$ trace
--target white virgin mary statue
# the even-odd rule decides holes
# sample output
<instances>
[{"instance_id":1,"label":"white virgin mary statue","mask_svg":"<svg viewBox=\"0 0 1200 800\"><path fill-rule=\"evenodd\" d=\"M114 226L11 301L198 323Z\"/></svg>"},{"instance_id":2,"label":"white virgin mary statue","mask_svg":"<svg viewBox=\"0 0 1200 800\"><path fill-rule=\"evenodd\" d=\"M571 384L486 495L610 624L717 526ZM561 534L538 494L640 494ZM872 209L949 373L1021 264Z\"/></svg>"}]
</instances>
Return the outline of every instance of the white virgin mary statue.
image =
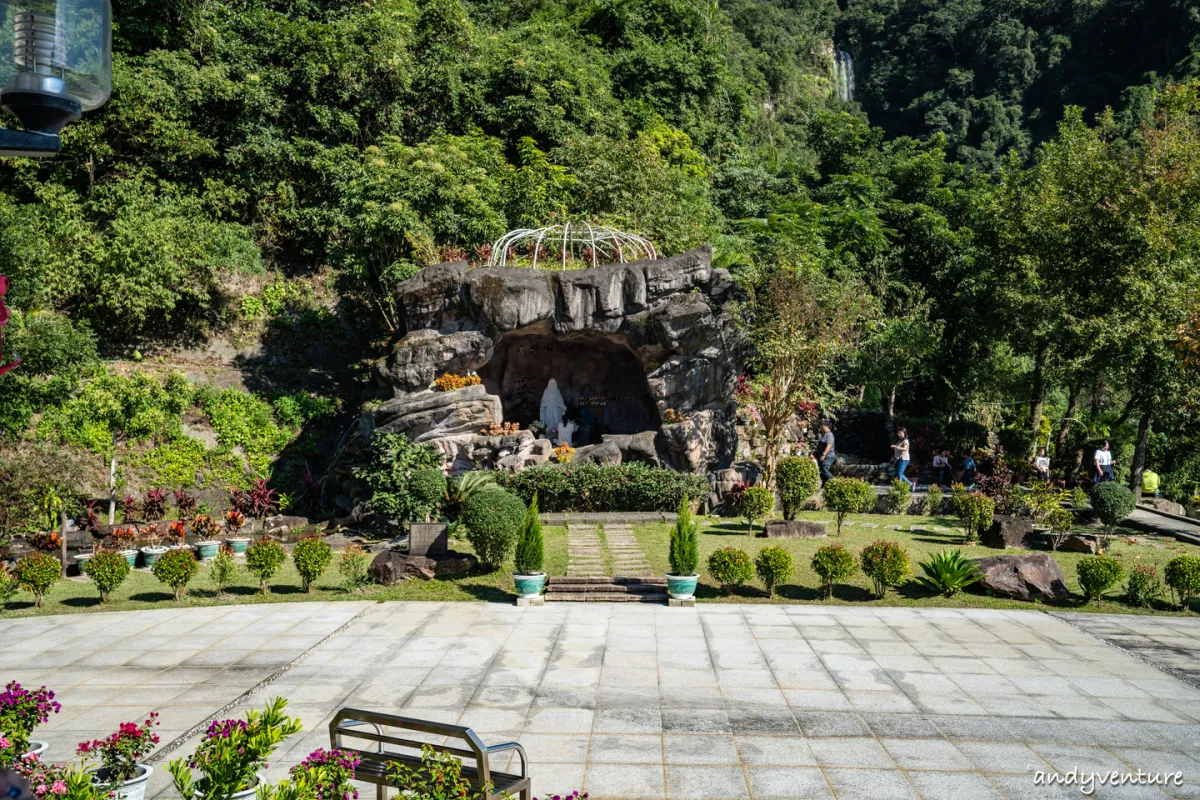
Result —
<instances>
[{"instance_id":1,"label":"white virgin mary statue","mask_svg":"<svg viewBox=\"0 0 1200 800\"><path fill-rule=\"evenodd\" d=\"M562 424L565 411L565 403L554 379L551 377L541 399L540 410L540 421L546 425L548 431L555 430Z\"/></svg>"}]
</instances>

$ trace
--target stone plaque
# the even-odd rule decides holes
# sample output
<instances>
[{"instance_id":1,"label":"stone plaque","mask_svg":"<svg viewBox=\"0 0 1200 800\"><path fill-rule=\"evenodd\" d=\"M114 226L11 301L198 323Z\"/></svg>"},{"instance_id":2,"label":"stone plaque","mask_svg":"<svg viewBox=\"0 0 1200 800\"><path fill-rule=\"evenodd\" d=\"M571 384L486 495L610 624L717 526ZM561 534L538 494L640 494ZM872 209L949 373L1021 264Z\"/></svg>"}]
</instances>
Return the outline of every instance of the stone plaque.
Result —
<instances>
[{"instance_id":1,"label":"stone plaque","mask_svg":"<svg viewBox=\"0 0 1200 800\"><path fill-rule=\"evenodd\" d=\"M448 549L448 526L444 523L410 523L410 541L409 554L413 556L435 556L445 554Z\"/></svg>"}]
</instances>

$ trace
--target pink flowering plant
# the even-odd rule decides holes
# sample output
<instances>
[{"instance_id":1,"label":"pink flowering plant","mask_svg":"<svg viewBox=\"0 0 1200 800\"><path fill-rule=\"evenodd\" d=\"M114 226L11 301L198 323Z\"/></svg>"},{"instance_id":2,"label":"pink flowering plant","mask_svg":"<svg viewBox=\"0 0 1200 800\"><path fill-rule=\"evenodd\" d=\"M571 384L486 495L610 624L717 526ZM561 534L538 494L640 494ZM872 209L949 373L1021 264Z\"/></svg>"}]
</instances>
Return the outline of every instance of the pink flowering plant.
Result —
<instances>
[{"instance_id":1,"label":"pink flowering plant","mask_svg":"<svg viewBox=\"0 0 1200 800\"><path fill-rule=\"evenodd\" d=\"M274 697L261 711L249 710L245 719L225 719L211 723L195 753L189 758L174 760L167 766L182 800L193 800L194 795L206 800L217 800L252 787L258 783L260 770L268 768L268 758L283 739L302 730L300 720L285 715L287 700ZM202 779L195 779L193 769L204 772Z\"/></svg>"},{"instance_id":2,"label":"pink flowering plant","mask_svg":"<svg viewBox=\"0 0 1200 800\"><path fill-rule=\"evenodd\" d=\"M121 723L119 730L106 738L79 743L76 755L99 758L101 766L98 776L102 782L111 783L125 782L137 777L140 759L148 755L159 741L159 737L153 733L153 727L158 725L157 712L152 712L142 725L132 722Z\"/></svg>"},{"instance_id":3,"label":"pink flowering plant","mask_svg":"<svg viewBox=\"0 0 1200 800\"><path fill-rule=\"evenodd\" d=\"M0 694L0 730L18 755L27 751L30 738L36 726L47 721L51 713L58 713L62 706L54 700L55 694L44 686L31 692L13 680L5 688L4 692Z\"/></svg>"},{"instance_id":4,"label":"pink flowering plant","mask_svg":"<svg viewBox=\"0 0 1200 800\"><path fill-rule=\"evenodd\" d=\"M28 783L32 796L41 800L97 800L97 792L88 775L81 769L43 762L36 754L19 759L11 765L12 769Z\"/></svg>"},{"instance_id":5,"label":"pink flowering plant","mask_svg":"<svg viewBox=\"0 0 1200 800\"><path fill-rule=\"evenodd\" d=\"M292 767L289 773L292 779L309 787L317 800L357 800L359 793L351 784L355 769L359 763L359 759L344 751L319 748L314 751L302 762Z\"/></svg>"}]
</instances>

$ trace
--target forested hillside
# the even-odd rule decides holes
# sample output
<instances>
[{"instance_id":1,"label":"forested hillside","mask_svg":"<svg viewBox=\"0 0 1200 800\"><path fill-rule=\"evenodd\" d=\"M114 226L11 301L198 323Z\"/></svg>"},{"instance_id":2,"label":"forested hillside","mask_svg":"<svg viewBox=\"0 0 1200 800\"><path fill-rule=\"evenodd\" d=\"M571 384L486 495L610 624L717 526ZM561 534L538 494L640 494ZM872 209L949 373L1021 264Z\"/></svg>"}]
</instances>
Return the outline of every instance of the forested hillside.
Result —
<instances>
[{"instance_id":1,"label":"forested hillside","mask_svg":"<svg viewBox=\"0 0 1200 800\"><path fill-rule=\"evenodd\" d=\"M1127 130L1146 120L1153 106L1153 91L1171 79L1184 80L1200 73L1193 46L1200 29L1196 5L1186 0L924 0L849 0L839 25L840 38L853 54L857 75L857 96L872 121L894 135L945 134L952 152L968 164L994 170L1003 154L1013 149L1028 158L1034 145L1053 134L1066 106L1081 106L1090 116L1110 106L1118 110L1122 126Z\"/></svg>"},{"instance_id":2,"label":"forested hillside","mask_svg":"<svg viewBox=\"0 0 1200 800\"><path fill-rule=\"evenodd\" d=\"M1177 346L1196 308L1200 151L1196 84L1167 87L1192 76L1198 20L1183 0L999 3L800 0L201 0L117 1L112 101L67 128L62 157L47 161L0 161L0 272L12 280L6 344L26 358L0 385L0 452L29 454L36 443L86 454L93 473L120 453L117 477L125 485L229 485L264 476L288 493L309 490L370 387L367 367L399 326L389 287L434 262L486 258L488 244L508 229L571 218L604 222L647 236L667 255L708 241L745 292L747 322L770 320L774 281L795 278L820 298L855 298L854 334L805 389L809 401L831 411L850 402L929 420L983 423L1021 456L1047 440L1068 470L1097 436L1113 436L1125 477L1143 463L1166 472L1178 497L1200 480L1191 376ZM197 379L196 353L244 372L230 389ZM857 100L838 100L836 50L849 49L856 67ZM771 348L761 328L751 336L763 353ZM261 366L296 371L263 377ZM181 361L193 380L172 373Z\"/></svg>"}]
</instances>

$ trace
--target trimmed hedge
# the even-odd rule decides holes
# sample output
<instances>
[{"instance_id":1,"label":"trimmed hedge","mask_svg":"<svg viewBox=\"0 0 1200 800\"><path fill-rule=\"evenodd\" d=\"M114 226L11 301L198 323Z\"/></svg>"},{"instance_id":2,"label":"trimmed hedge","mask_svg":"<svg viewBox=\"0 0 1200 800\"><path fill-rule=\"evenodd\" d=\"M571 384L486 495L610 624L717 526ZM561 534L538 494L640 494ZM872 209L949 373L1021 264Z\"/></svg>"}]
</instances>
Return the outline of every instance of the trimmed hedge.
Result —
<instances>
[{"instance_id":1,"label":"trimmed hedge","mask_svg":"<svg viewBox=\"0 0 1200 800\"><path fill-rule=\"evenodd\" d=\"M540 507L543 512L656 511L675 511L684 498L695 499L709 494L709 487L705 477L639 463L630 463L611 466L592 464L541 465L510 474L497 475L500 485L516 494L527 504L537 492Z\"/></svg>"}]
</instances>

